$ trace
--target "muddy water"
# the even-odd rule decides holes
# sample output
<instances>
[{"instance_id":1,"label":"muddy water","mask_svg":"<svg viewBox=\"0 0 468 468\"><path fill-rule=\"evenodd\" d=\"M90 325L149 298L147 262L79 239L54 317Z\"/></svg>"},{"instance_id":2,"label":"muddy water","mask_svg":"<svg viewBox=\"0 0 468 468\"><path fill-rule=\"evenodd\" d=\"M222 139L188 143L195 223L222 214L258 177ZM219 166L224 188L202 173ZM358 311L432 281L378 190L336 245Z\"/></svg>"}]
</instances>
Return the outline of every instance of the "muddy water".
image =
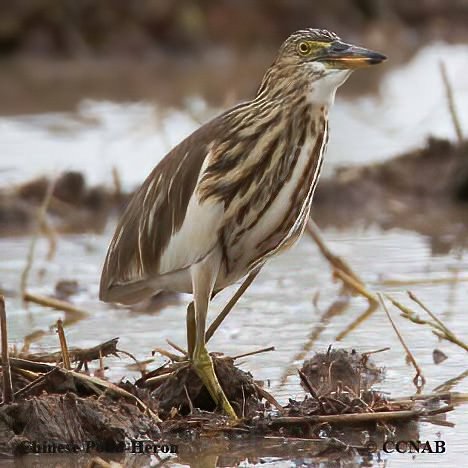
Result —
<instances>
[{"instance_id":1,"label":"muddy water","mask_svg":"<svg viewBox=\"0 0 468 468\"><path fill-rule=\"evenodd\" d=\"M117 164L125 187L130 188L137 184L167 149L214 112L197 99L187 101L189 111L159 110L148 103L124 105L84 102L75 114L27 116L0 120L1 161L0 170L1 186L35 175L74 168L86 171L92 183L111 183L110 167ZM242 367L252 372L256 378L270 381L272 391L283 402L290 396L301 398L302 391L294 374L281 389L278 382L330 304L337 298L339 286L332 281L329 267L310 240L306 237L295 249L270 262L210 343L210 348L234 355L273 345L277 351L245 358ZM423 51L404 69L389 74L382 83L380 95L346 102L339 100L332 116L333 132L328 159L328 170L336 165L381 159L419 144L430 134L452 137L437 67L437 57L445 56L449 74L454 82L457 101L468 98L468 87L462 78L468 71L467 48L436 45ZM119 335L121 348L143 359L150 357L152 347L165 345L166 338L183 345L185 340L184 317L188 296L154 314L137 313L100 304L97 299L98 279L105 250L114 227L112 223L102 235L62 236L59 241L57 254L52 263L45 260L47 245L42 239L38 244L35 265L30 277L30 289L38 293L50 294L59 279L76 279L82 288L72 299L76 305L90 311L90 317L67 328L67 335L70 345L86 347ZM468 270L467 254L458 251L442 256L432 257L428 240L418 234L397 230L383 231L369 228L360 230L328 231L324 233L331 249L347 259L373 290L386 291L410 305L404 293L408 286L385 286L381 281L386 278L455 278ZM312 349L322 352L329 344L355 348L361 352L389 346L391 350L375 356L376 363L387 368L387 377L381 388L395 396L413 394L413 370L406 365L403 352L383 312L379 311L340 343L334 338L367 307L365 301L358 297L352 299L347 312L329 322ZM31 304L26 311L16 294L29 243L28 238L0 239L0 285L11 293L7 299L10 339L20 346L24 336L36 330L47 330L61 314ZM466 353L452 345L440 342L426 329L403 320L390 309L425 375L428 391L466 370ZM387 455L386 466L399 466L405 463L415 466L454 466L464 454L468 422L464 408L458 408L446 418L455 424L455 428L421 424L420 440L445 440L449 452L444 455ZM444 284L417 284L410 287L451 328L466 341L468 337L468 323L465 318L468 301L468 282L451 282ZM305 459L285 446L283 460L264 458L265 464L272 466L296 466ZM131 361L108 358L109 377L136 376L126 367ZM34 345L33 349L56 350L57 337L51 332ZM232 288L215 299L211 310L212 318L232 292ZM435 347L443 350L449 358L439 366L433 363L432 352ZM459 105L463 127L468 130L468 109ZM461 382L453 390L467 392L467 384ZM153 366L163 362L157 357ZM423 70L428 79L420 79Z\"/></svg>"}]
</instances>

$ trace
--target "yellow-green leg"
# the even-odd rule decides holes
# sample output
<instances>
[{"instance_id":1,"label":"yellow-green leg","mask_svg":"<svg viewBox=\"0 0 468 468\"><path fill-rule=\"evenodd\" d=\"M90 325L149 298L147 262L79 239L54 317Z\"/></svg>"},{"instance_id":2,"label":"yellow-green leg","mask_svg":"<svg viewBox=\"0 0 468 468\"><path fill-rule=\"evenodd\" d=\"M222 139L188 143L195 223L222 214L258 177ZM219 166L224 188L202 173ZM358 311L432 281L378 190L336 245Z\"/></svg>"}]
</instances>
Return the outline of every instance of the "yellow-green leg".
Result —
<instances>
[{"instance_id":1,"label":"yellow-green leg","mask_svg":"<svg viewBox=\"0 0 468 468\"><path fill-rule=\"evenodd\" d=\"M192 365L216 404L221 407L228 416L234 420L238 419L236 414L220 385L214 370L213 362L206 348L205 342L206 322L209 302L219 269L221 258L220 252L215 251L202 261L191 268L193 289L196 333L195 334L195 341L191 357ZM188 334L187 339L189 349L193 335L193 330L190 310L188 310L187 324L188 324L187 330Z\"/></svg>"}]
</instances>

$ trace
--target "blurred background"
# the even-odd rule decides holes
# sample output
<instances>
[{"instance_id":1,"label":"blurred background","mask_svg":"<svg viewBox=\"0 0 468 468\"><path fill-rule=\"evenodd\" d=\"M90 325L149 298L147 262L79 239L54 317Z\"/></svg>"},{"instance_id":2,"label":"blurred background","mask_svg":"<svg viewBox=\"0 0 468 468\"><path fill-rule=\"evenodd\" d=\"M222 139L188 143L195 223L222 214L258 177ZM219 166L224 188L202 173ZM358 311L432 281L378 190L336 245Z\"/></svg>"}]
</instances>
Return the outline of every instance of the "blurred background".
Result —
<instances>
[{"instance_id":1,"label":"blurred background","mask_svg":"<svg viewBox=\"0 0 468 468\"><path fill-rule=\"evenodd\" d=\"M221 105L227 99L235 100L249 96L254 92L263 72L284 38L296 29L313 26L331 29L351 42L359 42L386 52L391 58L390 67L406 61L429 42L440 40L451 43L465 42L468 8L466 0L359 0L316 2L305 0L222 0L218 1L200 0L142 0L135 2L120 0L19 0L14 2L2 2L0 8L0 55L2 59L0 90L0 112L13 114L46 110L68 110L83 98L129 100L152 99L171 104L180 104L187 95L197 94L215 105ZM369 87L367 83L357 88L361 91ZM345 88L349 91L355 88L351 84ZM385 73L381 68L372 73ZM364 74L359 79L368 80Z\"/></svg>"},{"instance_id":2,"label":"blurred background","mask_svg":"<svg viewBox=\"0 0 468 468\"><path fill-rule=\"evenodd\" d=\"M117 219L130 194L171 148L207 120L235 103L252 97L282 41L294 30L306 27L328 28L347 41L383 52L390 59L380 66L357 71L339 91L330 119L331 135L323 176L314 201L313 215L331 249L349 262L372 290L384 290L405 301L405 290L411 287L453 330L467 338L466 305L468 301L466 245L468 218L468 146L465 139L468 129L468 0L360 0L316 2L308 0L138 0L20 0L0 2L0 291L6 295L11 340L21 349L25 336L32 349L57 350L57 337L50 327L64 312L21 301L25 291L69 301L86 313L78 317L65 316L69 344L85 347L120 335L120 346L142 359L151 359L150 350L168 339L184 344L186 297L164 297L131 310L100 304L97 297L100 268ZM275 345L277 351L248 358L245 366L257 378L271 381L275 395L283 399L301 392L295 375L279 384L301 350L325 350L330 343L365 352L388 345L392 348L380 358L389 370L384 390L412 393L412 379L401 350L380 310L339 343L336 335L366 308L366 301L359 297L348 298L346 314L334 321L331 306L342 299L340 285L332 281L329 266L307 235L296 249L270 262L214 338L212 348L237 355L257 347ZM465 352L438 342L430 331L405 321L399 324L432 387L466 370ZM466 418L460 410L451 416L457 427L442 429L450 442L452 462L465 453L462 434L468 431ZM110 359L109 377L135 376L127 362ZM432 352L438 345L449 357L440 367L433 361ZM214 300L217 311L232 293L232 289ZM436 437L436 428L422 425L423 437Z\"/></svg>"}]
</instances>

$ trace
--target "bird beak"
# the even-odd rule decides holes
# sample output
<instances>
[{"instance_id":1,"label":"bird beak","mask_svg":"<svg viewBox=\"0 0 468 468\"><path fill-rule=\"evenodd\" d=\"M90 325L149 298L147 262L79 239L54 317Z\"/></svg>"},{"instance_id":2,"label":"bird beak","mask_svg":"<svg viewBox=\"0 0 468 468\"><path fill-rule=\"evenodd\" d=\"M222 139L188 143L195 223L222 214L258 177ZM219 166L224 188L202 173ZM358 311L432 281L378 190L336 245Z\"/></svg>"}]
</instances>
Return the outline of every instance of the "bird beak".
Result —
<instances>
[{"instance_id":1,"label":"bird beak","mask_svg":"<svg viewBox=\"0 0 468 468\"><path fill-rule=\"evenodd\" d=\"M380 63L385 60L387 57L377 52L364 48L344 43L340 41L334 41L330 46L323 51L323 55L318 59L321 61L327 62L331 68L350 69L359 68Z\"/></svg>"}]
</instances>

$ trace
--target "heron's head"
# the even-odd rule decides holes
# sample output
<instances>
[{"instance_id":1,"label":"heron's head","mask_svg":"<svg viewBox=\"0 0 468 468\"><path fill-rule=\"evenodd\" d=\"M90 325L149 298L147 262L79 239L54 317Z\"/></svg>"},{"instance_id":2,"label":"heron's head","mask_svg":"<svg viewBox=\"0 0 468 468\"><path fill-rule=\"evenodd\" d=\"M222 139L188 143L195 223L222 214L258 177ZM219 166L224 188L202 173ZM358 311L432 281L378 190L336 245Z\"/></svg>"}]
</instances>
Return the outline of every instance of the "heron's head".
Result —
<instances>
[{"instance_id":1,"label":"heron's head","mask_svg":"<svg viewBox=\"0 0 468 468\"><path fill-rule=\"evenodd\" d=\"M334 95L336 88L343 83L353 70L380 63L387 58L382 54L344 42L335 34L326 30L316 29L304 29L290 35L282 45L275 61L265 76L261 89L265 85L273 87L290 86L310 84L312 90L318 97L322 95L326 99L328 94Z\"/></svg>"}]
</instances>

